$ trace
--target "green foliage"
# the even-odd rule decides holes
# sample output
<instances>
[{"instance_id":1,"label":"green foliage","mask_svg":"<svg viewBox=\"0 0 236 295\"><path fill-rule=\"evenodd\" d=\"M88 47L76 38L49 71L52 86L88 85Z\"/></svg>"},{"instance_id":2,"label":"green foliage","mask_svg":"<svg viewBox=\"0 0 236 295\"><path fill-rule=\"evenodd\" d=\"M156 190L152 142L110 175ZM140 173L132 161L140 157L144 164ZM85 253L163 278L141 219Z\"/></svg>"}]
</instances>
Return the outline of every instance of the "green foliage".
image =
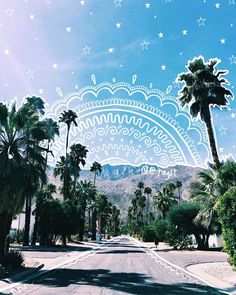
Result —
<instances>
[{"instance_id":1,"label":"green foliage","mask_svg":"<svg viewBox=\"0 0 236 295\"><path fill-rule=\"evenodd\" d=\"M192 239L190 235L188 235L184 232L175 226L173 225L169 225L166 229L165 241L176 250L179 249L179 250L189 248L189 247L192 243Z\"/></svg>"},{"instance_id":2,"label":"green foliage","mask_svg":"<svg viewBox=\"0 0 236 295\"><path fill-rule=\"evenodd\" d=\"M154 242L156 235L156 230L154 225L149 225L145 226L145 227L143 231L142 236L144 242Z\"/></svg>"},{"instance_id":3,"label":"green foliage","mask_svg":"<svg viewBox=\"0 0 236 295\"><path fill-rule=\"evenodd\" d=\"M165 220L157 220L155 224L155 229L156 235L159 241L160 242L164 242L166 239L166 235L168 224L169 223Z\"/></svg>"},{"instance_id":4,"label":"green foliage","mask_svg":"<svg viewBox=\"0 0 236 295\"><path fill-rule=\"evenodd\" d=\"M230 257L230 261L236 268L236 189L234 186L234 188L225 193L223 196L221 196L217 204L217 208L222 226L223 235L225 246L225 248Z\"/></svg>"},{"instance_id":5,"label":"green foliage","mask_svg":"<svg viewBox=\"0 0 236 295\"><path fill-rule=\"evenodd\" d=\"M195 222L195 219L201 209L200 205L196 203L192 202L183 202L175 206L170 210L168 218L170 222L170 224L174 226L179 232L181 235L181 233L186 236L191 234L195 235L195 236L198 246L199 249L208 249L208 243L209 235L212 233L211 230L208 230L201 225Z\"/></svg>"},{"instance_id":6,"label":"green foliage","mask_svg":"<svg viewBox=\"0 0 236 295\"><path fill-rule=\"evenodd\" d=\"M13 268L17 268L21 266L22 265L24 261L24 257L22 253L18 251L11 250L9 253L4 254L4 256L0 258L0 263L3 267L7 267L9 266Z\"/></svg>"}]
</instances>

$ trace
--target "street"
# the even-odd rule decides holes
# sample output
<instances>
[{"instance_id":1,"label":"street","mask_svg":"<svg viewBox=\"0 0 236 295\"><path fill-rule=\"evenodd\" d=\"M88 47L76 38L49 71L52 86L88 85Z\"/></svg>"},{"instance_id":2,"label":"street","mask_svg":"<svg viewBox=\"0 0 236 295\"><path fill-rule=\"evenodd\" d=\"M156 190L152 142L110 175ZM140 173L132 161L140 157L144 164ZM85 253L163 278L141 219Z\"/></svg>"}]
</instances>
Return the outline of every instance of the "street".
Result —
<instances>
[{"instance_id":1,"label":"street","mask_svg":"<svg viewBox=\"0 0 236 295\"><path fill-rule=\"evenodd\" d=\"M186 294L218 294L220 293L207 287L202 283L191 278L166 266L161 264L149 255L138 245L130 239L121 237L112 244L105 245L102 249L93 254L88 254L83 258L79 259L74 262L45 274L40 277L15 288L4 294L17 294L54 295L59 294L64 295L69 294L92 295L125 294Z\"/></svg>"}]
</instances>

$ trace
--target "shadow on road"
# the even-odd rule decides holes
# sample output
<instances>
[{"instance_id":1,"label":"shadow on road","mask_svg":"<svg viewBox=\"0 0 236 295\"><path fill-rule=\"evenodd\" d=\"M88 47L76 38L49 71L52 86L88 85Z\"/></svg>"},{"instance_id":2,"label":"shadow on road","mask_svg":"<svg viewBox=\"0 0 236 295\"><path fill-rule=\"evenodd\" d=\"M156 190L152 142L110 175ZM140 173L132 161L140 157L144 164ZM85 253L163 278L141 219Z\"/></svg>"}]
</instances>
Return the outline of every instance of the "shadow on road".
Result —
<instances>
[{"instance_id":1,"label":"shadow on road","mask_svg":"<svg viewBox=\"0 0 236 295\"><path fill-rule=\"evenodd\" d=\"M129 294L143 295L150 294L154 295L159 294L177 295L181 294L185 295L210 294L222 294L208 287L194 284L187 284L189 283L167 285L153 282L151 277L141 273L132 273L112 272L106 269L91 269L87 270L63 269L58 269L58 270L47 275L47 277L42 277L38 280L30 283L33 285L38 285L56 288L58 288L57 294L60 294L60 289L72 285L88 286L89 291L89 286L110 289L112 295L112 291L117 291Z\"/></svg>"},{"instance_id":2,"label":"shadow on road","mask_svg":"<svg viewBox=\"0 0 236 295\"><path fill-rule=\"evenodd\" d=\"M20 246L11 246L11 249L17 250L23 252L63 252L80 251L86 251L95 249L93 247L89 247L83 246L82 247L78 246L57 246L51 247L33 246L26 247Z\"/></svg>"}]
</instances>

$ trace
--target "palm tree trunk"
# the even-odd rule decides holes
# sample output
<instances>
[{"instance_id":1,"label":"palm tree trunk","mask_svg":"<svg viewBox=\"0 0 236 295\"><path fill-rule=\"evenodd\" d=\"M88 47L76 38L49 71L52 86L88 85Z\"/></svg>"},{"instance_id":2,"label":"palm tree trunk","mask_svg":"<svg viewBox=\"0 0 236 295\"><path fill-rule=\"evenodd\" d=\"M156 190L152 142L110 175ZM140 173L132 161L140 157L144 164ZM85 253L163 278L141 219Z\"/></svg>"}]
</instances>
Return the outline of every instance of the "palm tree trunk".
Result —
<instances>
[{"instance_id":1,"label":"palm tree trunk","mask_svg":"<svg viewBox=\"0 0 236 295\"><path fill-rule=\"evenodd\" d=\"M220 163L218 154L216 144L215 137L213 129L212 119L210 110L209 106L205 106L207 107L204 107L204 121L206 125L208 136L210 147L211 148L211 152L214 164L216 167L216 168L220 166Z\"/></svg>"},{"instance_id":2,"label":"palm tree trunk","mask_svg":"<svg viewBox=\"0 0 236 295\"><path fill-rule=\"evenodd\" d=\"M8 212L4 212L0 213L0 257L4 255L6 253L7 249L6 245L7 243L7 237L9 233L9 224L12 222L9 222L13 219L6 213Z\"/></svg>"},{"instance_id":3,"label":"palm tree trunk","mask_svg":"<svg viewBox=\"0 0 236 295\"><path fill-rule=\"evenodd\" d=\"M92 240L96 240L96 226L97 216L97 212L96 208L94 208L92 214Z\"/></svg>"},{"instance_id":4,"label":"palm tree trunk","mask_svg":"<svg viewBox=\"0 0 236 295\"><path fill-rule=\"evenodd\" d=\"M24 233L23 246L29 246L29 237L30 229L31 213L31 198L27 193L26 197L26 201L25 216L25 224Z\"/></svg>"},{"instance_id":5,"label":"palm tree trunk","mask_svg":"<svg viewBox=\"0 0 236 295\"><path fill-rule=\"evenodd\" d=\"M69 125L67 130L66 145L66 165L65 169L64 184L64 199L65 201L68 197L68 151L69 139L70 127Z\"/></svg>"}]
</instances>

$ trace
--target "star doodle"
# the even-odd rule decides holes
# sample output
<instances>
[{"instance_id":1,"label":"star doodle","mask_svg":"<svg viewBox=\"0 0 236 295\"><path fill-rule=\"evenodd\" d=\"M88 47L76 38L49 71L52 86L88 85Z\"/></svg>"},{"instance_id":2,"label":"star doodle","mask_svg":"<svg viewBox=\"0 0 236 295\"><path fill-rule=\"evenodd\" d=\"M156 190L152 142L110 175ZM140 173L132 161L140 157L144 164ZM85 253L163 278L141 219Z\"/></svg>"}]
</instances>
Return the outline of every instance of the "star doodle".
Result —
<instances>
[{"instance_id":1,"label":"star doodle","mask_svg":"<svg viewBox=\"0 0 236 295\"><path fill-rule=\"evenodd\" d=\"M225 44L226 39L222 38L220 41L221 44Z\"/></svg>"},{"instance_id":2,"label":"star doodle","mask_svg":"<svg viewBox=\"0 0 236 295\"><path fill-rule=\"evenodd\" d=\"M146 3L145 6L145 8L148 8L146 9L150 8L151 4L152 3Z\"/></svg>"},{"instance_id":3,"label":"star doodle","mask_svg":"<svg viewBox=\"0 0 236 295\"><path fill-rule=\"evenodd\" d=\"M122 23L118 22L116 24L117 29L120 29L122 25Z\"/></svg>"},{"instance_id":4,"label":"star doodle","mask_svg":"<svg viewBox=\"0 0 236 295\"><path fill-rule=\"evenodd\" d=\"M164 34L165 33L161 32L158 34L159 38L163 38Z\"/></svg>"},{"instance_id":5,"label":"star doodle","mask_svg":"<svg viewBox=\"0 0 236 295\"><path fill-rule=\"evenodd\" d=\"M201 26L205 26L206 19L205 19L201 17L197 20L199 28Z\"/></svg>"},{"instance_id":6,"label":"star doodle","mask_svg":"<svg viewBox=\"0 0 236 295\"><path fill-rule=\"evenodd\" d=\"M91 54L91 50L92 48L86 45L83 49L84 55L90 55Z\"/></svg>"},{"instance_id":7,"label":"star doodle","mask_svg":"<svg viewBox=\"0 0 236 295\"><path fill-rule=\"evenodd\" d=\"M38 91L40 95L41 93L41 96L44 92L44 90L43 89L39 89Z\"/></svg>"},{"instance_id":8,"label":"star doodle","mask_svg":"<svg viewBox=\"0 0 236 295\"><path fill-rule=\"evenodd\" d=\"M232 113L231 116L233 118L235 118L236 117L236 113Z\"/></svg>"},{"instance_id":9,"label":"star doodle","mask_svg":"<svg viewBox=\"0 0 236 295\"><path fill-rule=\"evenodd\" d=\"M236 64L236 56L232 55L229 59L231 64Z\"/></svg>"},{"instance_id":10,"label":"star doodle","mask_svg":"<svg viewBox=\"0 0 236 295\"><path fill-rule=\"evenodd\" d=\"M222 147L220 147L219 150L222 154L224 152L224 148Z\"/></svg>"},{"instance_id":11,"label":"star doodle","mask_svg":"<svg viewBox=\"0 0 236 295\"><path fill-rule=\"evenodd\" d=\"M28 17L32 20L34 20L35 16L32 14Z\"/></svg>"},{"instance_id":12,"label":"star doodle","mask_svg":"<svg viewBox=\"0 0 236 295\"><path fill-rule=\"evenodd\" d=\"M28 78L29 79L33 79L34 78L34 74L35 72L33 70L29 69L26 73L26 74Z\"/></svg>"},{"instance_id":13,"label":"star doodle","mask_svg":"<svg viewBox=\"0 0 236 295\"><path fill-rule=\"evenodd\" d=\"M220 7L220 3L216 3L215 5L216 9L219 9Z\"/></svg>"},{"instance_id":14,"label":"star doodle","mask_svg":"<svg viewBox=\"0 0 236 295\"><path fill-rule=\"evenodd\" d=\"M59 64L55 63L51 66L55 69L58 69L58 65Z\"/></svg>"},{"instance_id":15,"label":"star doodle","mask_svg":"<svg viewBox=\"0 0 236 295\"><path fill-rule=\"evenodd\" d=\"M166 65L162 65L161 68L162 71L166 71Z\"/></svg>"},{"instance_id":16,"label":"star doodle","mask_svg":"<svg viewBox=\"0 0 236 295\"><path fill-rule=\"evenodd\" d=\"M114 52L114 48L110 48L107 50L109 54L115 53Z\"/></svg>"},{"instance_id":17,"label":"star doodle","mask_svg":"<svg viewBox=\"0 0 236 295\"><path fill-rule=\"evenodd\" d=\"M185 28L182 32L183 36L186 36L188 32Z\"/></svg>"},{"instance_id":18,"label":"star doodle","mask_svg":"<svg viewBox=\"0 0 236 295\"><path fill-rule=\"evenodd\" d=\"M81 0L80 2L81 6L84 6L85 4L85 0Z\"/></svg>"},{"instance_id":19,"label":"star doodle","mask_svg":"<svg viewBox=\"0 0 236 295\"><path fill-rule=\"evenodd\" d=\"M5 11L6 15L10 17L13 16L14 12L14 9L10 8L7 8Z\"/></svg>"},{"instance_id":20,"label":"star doodle","mask_svg":"<svg viewBox=\"0 0 236 295\"><path fill-rule=\"evenodd\" d=\"M122 5L122 1L124 0L114 0L113 2L115 5L115 7L121 7Z\"/></svg>"},{"instance_id":21,"label":"star doodle","mask_svg":"<svg viewBox=\"0 0 236 295\"><path fill-rule=\"evenodd\" d=\"M72 29L71 27L67 27L66 30L66 32L70 33Z\"/></svg>"},{"instance_id":22,"label":"star doodle","mask_svg":"<svg viewBox=\"0 0 236 295\"><path fill-rule=\"evenodd\" d=\"M10 50L9 49L5 49L4 51L5 55L9 55L10 54Z\"/></svg>"},{"instance_id":23,"label":"star doodle","mask_svg":"<svg viewBox=\"0 0 236 295\"><path fill-rule=\"evenodd\" d=\"M140 44L143 50L148 50L149 49L149 45L150 43L149 42L144 40L141 44L140 42Z\"/></svg>"},{"instance_id":24,"label":"star doodle","mask_svg":"<svg viewBox=\"0 0 236 295\"><path fill-rule=\"evenodd\" d=\"M220 133L220 135L226 135L226 130L228 129L223 126L220 126L222 127L218 129Z\"/></svg>"}]
</instances>

